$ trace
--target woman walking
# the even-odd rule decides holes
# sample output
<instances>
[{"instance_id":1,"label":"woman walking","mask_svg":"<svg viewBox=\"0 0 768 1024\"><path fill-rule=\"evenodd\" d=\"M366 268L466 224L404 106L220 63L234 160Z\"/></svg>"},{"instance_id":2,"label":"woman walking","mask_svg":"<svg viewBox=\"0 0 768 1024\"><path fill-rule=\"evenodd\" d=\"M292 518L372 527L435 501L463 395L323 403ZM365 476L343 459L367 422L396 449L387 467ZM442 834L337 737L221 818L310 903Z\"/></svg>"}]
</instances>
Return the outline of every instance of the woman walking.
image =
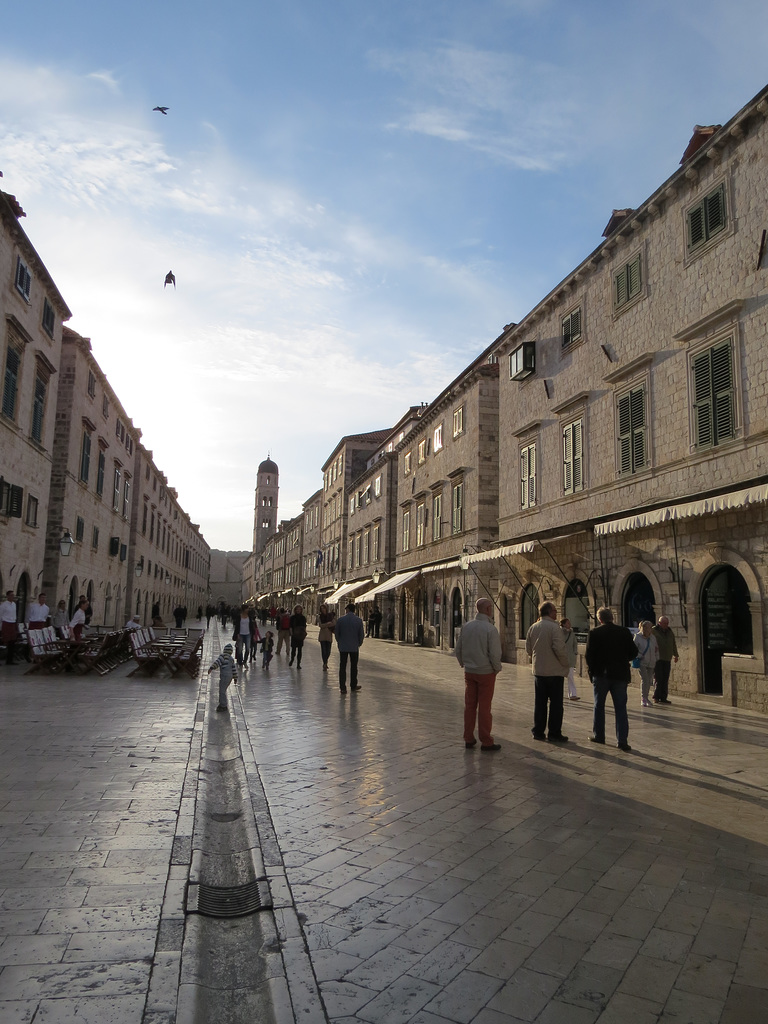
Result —
<instances>
[{"instance_id":1,"label":"woman walking","mask_svg":"<svg viewBox=\"0 0 768 1024\"><path fill-rule=\"evenodd\" d=\"M652 633L653 623L645 619L639 625L640 631L633 637L638 653L632 663L633 667L637 667L640 673L642 690L641 707L651 707L652 705L649 695L654 673L654 668L658 659L659 651L657 639Z\"/></svg>"},{"instance_id":2,"label":"woman walking","mask_svg":"<svg viewBox=\"0 0 768 1024\"><path fill-rule=\"evenodd\" d=\"M578 658L577 634L573 631L570 619L566 617L560 620L560 625L564 635L565 644L569 662L568 687L568 693L569 699L575 701L580 700L576 689L574 676Z\"/></svg>"},{"instance_id":3,"label":"woman walking","mask_svg":"<svg viewBox=\"0 0 768 1024\"><path fill-rule=\"evenodd\" d=\"M293 610L293 613L290 618L290 656L289 665L293 665L295 659L297 669L301 669L301 663L304 641L307 635L307 622L306 618L303 614L303 607L296 605Z\"/></svg>"},{"instance_id":4,"label":"woman walking","mask_svg":"<svg viewBox=\"0 0 768 1024\"><path fill-rule=\"evenodd\" d=\"M324 603L319 607L318 624L320 628L319 635L323 664L321 669L328 672L328 662L330 655L332 646L336 616Z\"/></svg>"}]
</instances>

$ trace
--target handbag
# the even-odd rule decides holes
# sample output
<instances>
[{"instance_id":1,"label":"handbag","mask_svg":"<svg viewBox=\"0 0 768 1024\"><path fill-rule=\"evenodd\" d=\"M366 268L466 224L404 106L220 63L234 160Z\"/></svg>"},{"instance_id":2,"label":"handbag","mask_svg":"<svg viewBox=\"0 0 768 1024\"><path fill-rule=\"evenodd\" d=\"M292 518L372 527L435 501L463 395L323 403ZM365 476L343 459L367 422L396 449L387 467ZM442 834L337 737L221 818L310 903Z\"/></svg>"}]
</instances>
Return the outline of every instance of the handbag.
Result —
<instances>
[{"instance_id":1,"label":"handbag","mask_svg":"<svg viewBox=\"0 0 768 1024\"><path fill-rule=\"evenodd\" d=\"M640 654L636 655L631 664L632 668L639 669L641 666L642 657L643 658L647 652L650 645L650 641L648 638L646 641L646 647L644 651Z\"/></svg>"}]
</instances>

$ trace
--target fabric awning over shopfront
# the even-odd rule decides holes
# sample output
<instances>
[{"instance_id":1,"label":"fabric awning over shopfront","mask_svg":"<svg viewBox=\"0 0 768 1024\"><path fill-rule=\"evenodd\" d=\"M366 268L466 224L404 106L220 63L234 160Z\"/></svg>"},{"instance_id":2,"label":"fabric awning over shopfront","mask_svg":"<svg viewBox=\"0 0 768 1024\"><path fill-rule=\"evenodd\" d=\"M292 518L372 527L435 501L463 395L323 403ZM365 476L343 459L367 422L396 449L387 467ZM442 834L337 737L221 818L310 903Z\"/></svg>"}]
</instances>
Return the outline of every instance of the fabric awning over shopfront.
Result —
<instances>
[{"instance_id":1,"label":"fabric awning over shopfront","mask_svg":"<svg viewBox=\"0 0 768 1024\"><path fill-rule=\"evenodd\" d=\"M651 511L640 513L594 525L595 536L605 536L654 526L662 523L690 518L735 509L744 508L752 504L768 502L768 484L762 484L755 487L714 496L683 504L668 506Z\"/></svg>"},{"instance_id":2,"label":"fabric awning over shopfront","mask_svg":"<svg viewBox=\"0 0 768 1024\"><path fill-rule=\"evenodd\" d=\"M377 595L388 591L406 583L418 575L421 569L416 569L411 571L396 574L386 581L379 584L371 590L365 594L366 600L369 600Z\"/></svg>"},{"instance_id":3,"label":"fabric awning over shopfront","mask_svg":"<svg viewBox=\"0 0 768 1024\"><path fill-rule=\"evenodd\" d=\"M526 541L526 542L510 545L501 546L501 547L469 555L469 564L487 561L511 555L515 555L529 553L533 551L535 547L535 541Z\"/></svg>"},{"instance_id":4,"label":"fabric awning over shopfront","mask_svg":"<svg viewBox=\"0 0 768 1024\"><path fill-rule=\"evenodd\" d=\"M457 559L434 565L426 566L421 568L421 572L425 574L452 569L457 569L460 565L460 561Z\"/></svg>"},{"instance_id":5,"label":"fabric awning over shopfront","mask_svg":"<svg viewBox=\"0 0 768 1024\"><path fill-rule=\"evenodd\" d=\"M339 587L331 594L326 599L326 603L331 604L338 602L343 597L364 586L372 581L370 577L363 579L354 581L343 584Z\"/></svg>"}]
</instances>

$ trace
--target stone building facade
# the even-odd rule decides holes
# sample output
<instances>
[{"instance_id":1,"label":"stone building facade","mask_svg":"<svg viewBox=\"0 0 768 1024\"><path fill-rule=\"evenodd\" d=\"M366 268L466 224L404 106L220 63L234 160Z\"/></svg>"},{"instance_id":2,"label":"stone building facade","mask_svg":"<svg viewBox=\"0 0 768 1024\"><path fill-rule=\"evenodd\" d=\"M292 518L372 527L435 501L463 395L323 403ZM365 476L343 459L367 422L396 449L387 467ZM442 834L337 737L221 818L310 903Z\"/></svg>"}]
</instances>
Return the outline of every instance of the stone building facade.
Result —
<instances>
[{"instance_id":1,"label":"stone building facade","mask_svg":"<svg viewBox=\"0 0 768 1024\"><path fill-rule=\"evenodd\" d=\"M197 526L190 519L140 443L141 433L132 423L94 357L89 340L63 326L71 314L49 274L18 222L24 214L15 198L0 192L0 309L2 316L3 405L0 415L0 588L17 590L20 618L33 598L43 589L51 609L63 598L71 615L81 593L90 598L94 624L120 628L136 609L148 623L147 602L139 600L135 585L142 558L162 569L166 589L155 596L168 606L184 599L196 608L207 589L208 548ZM158 504L158 533L153 548L142 547L137 487L146 468L147 480L159 481L163 499ZM62 555L61 540L67 530L73 541L69 555Z\"/></svg>"},{"instance_id":2,"label":"stone building facade","mask_svg":"<svg viewBox=\"0 0 768 1024\"><path fill-rule=\"evenodd\" d=\"M56 398L61 350L62 324L72 316L53 280L21 226L23 211L14 197L0 191L0 359L3 371L3 392L0 410L0 594L12 588L16 593L20 619L26 615L27 606L40 591L45 557L46 527L55 432Z\"/></svg>"},{"instance_id":3,"label":"stone building facade","mask_svg":"<svg viewBox=\"0 0 768 1024\"><path fill-rule=\"evenodd\" d=\"M668 615L682 655L672 675L676 691L715 697L742 706L768 711L763 639L768 621L764 592L768 569L764 542L768 475L768 368L764 298L768 265L765 255L768 93L766 89L727 124L696 131L679 169L636 209L613 211L604 242L520 322L506 330L495 350L503 369L500 396L499 527L501 542L518 551L498 560L498 592L514 610L505 624L507 647L518 658L535 603L550 596L581 630L591 625L598 604L610 604L626 626Z\"/></svg>"},{"instance_id":4,"label":"stone building facade","mask_svg":"<svg viewBox=\"0 0 768 1024\"><path fill-rule=\"evenodd\" d=\"M209 584L211 565L211 551L200 530L180 505L177 491L169 485L167 478L154 463L153 453L138 443L135 455L132 524L128 561L128 594L126 610L140 617L142 624L151 624L152 608L159 608L162 621L171 622L175 607L187 607L187 621L194 621L200 608L204 611L209 599Z\"/></svg>"},{"instance_id":5,"label":"stone building facade","mask_svg":"<svg viewBox=\"0 0 768 1024\"><path fill-rule=\"evenodd\" d=\"M467 617L474 615L473 601L489 593L489 568L481 566L467 573L461 562L464 553L481 551L496 542L498 536L499 406L499 368L488 348L423 411L418 422L397 446L398 466L397 526L396 531L397 571L404 581L396 589L396 637L452 649L458 630Z\"/></svg>"},{"instance_id":6,"label":"stone building facade","mask_svg":"<svg viewBox=\"0 0 768 1024\"><path fill-rule=\"evenodd\" d=\"M135 451L141 437L93 356L90 340L64 327L57 397L43 585L51 606L64 597L70 616L76 611L79 595L86 595L93 609L92 623L121 629L126 619L129 552L132 526ZM66 558L60 552L60 537L67 529L76 543Z\"/></svg>"}]
</instances>

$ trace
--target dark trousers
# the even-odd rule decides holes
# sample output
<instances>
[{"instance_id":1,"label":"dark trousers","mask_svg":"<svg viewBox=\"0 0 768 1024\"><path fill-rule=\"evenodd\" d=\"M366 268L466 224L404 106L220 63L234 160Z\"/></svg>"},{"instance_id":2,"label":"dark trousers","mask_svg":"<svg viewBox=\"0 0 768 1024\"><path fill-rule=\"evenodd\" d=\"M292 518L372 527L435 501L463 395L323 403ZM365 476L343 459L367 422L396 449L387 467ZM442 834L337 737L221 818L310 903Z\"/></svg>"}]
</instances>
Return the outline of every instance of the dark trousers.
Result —
<instances>
[{"instance_id":1,"label":"dark trousers","mask_svg":"<svg viewBox=\"0 0 768 1024\"><path fill-rule=\"evenodd\" d=\"M346 687L347 658L350 662L350 680L352 688L358 686L358 668L359 652L346 652L340 651L339 678L339 684L342 689Z\"/></svg>"},{"instance_id":2,"label":"dark trousers","mask_svg":"<svg viewBox=\"0 0 768 1024\"><path fill-rule=\"evenodd\" d=\"M290 644L290 655L289 664L292 664L295 659L298 667L301 666L303 647L303 640L291 637Z\"/></svg>"},{"instance_id":3,"label":"dark trousers","mask_svg":"<svg viewBox=\"0 0 768 1024\"><path fill-rule=\"evenodd\" d=\"M616 736L618 745L627 744L629 727L627 711L627 694L628 682L614 679L604 676L592 676L594 696L593 731L595 738L603 743L605 739L605 707L608 694L610 694L614 705Z\"/></svg>"},{"instance_id":4,"label":"dark trousers","mask_svg":"<svg viewBox=\"0 0 768 1024\"><path fill-rule=\"evenodd\" d=\"M535 697L533 735L542 736L548 734L550 738L559 737L562 733L564 676L535 676Z\"/></svg>"},{"instance_id":5,"label":"dark trousers","mask_svg":"<svg viewBox=\"0 0 768 1024\"><path fill-rule=\"evenodd\" d=\"M323 665L326 666L330 657L332 644L331 641L320 641L321 652Z\"/></svg>"},{"instance_id":6,"label":"dark trousers","mask_svg":"<svg viewBox=\"0 0 768 1024\"><path fill-rule=\"evenodd\" d=\"M671 661L661 660L657 660L654 670L655 688L654 687L653 699L659 701L668 699L668 687L671 670Z\"/></svg>"}]
</instances>

